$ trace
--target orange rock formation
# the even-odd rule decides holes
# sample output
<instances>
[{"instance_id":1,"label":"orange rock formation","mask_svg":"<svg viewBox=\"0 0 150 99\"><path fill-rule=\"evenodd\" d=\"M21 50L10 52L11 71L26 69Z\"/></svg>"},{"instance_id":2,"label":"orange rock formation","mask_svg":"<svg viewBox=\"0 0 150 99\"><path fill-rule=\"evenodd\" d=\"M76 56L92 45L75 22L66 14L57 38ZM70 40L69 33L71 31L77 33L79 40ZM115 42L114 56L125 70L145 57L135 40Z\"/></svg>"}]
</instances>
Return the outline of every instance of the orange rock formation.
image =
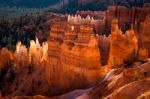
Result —
<instances>
[{"instance_id":1,"label":"orange rock formation","mask_svg":"<svg viewBox=\"0 0 150 99\"><path fill-rule=\"evenodd\" d=\"M133 59L135 55L136 56L138 48L138 41L134 31L132 28L124 34L122 34L122 33L118 26L118 20L116 19L115 18L112 22L112 30L110 44L110 49L109 56L108 65L112 67L114 66L115 67L120 66L124 64L124 62L128 60L128 61L132 60L132 57ZM132 54L134 54L133 58L132 55Z\"/></svg>"},{"instance_id":2,"label":"orange rock formation","mask_svg":"<svg viewBox=\"0 0 150 99\"><path fill-rule=\"evenodd\" d=\"M29 52L28 50L20 41L16 46L16 54L15 52L16 59L16 63L18 68L25 67L30 64L33 63L32 65L36 66L34 67L38 67L40 66L40 62L48 60L47 59L48 44L45 42L41 45L43 46L40 45L38 40L36 37L36 42L33 40L30 41L30 43Z\"/></svg>"},{"instance_id":3,"label":"orange rock formation","mask_svg":"<svg viewBox=\"0 0 150 99\"><path fill-rule=\"evenodd\" d=\"M5 48L3 48L0 52L0 70L5 69L7 69L10 64L15 60L14 54L7 49Z\"/></svg>"},{"instance_id":4,"label":"orange rock formation","mask_svg":"<svg viewBox=\"0 0 150 99\"><path fill-rule=\"evenodd\" d=\"M129 29L124 35L118 25L118 20L114 19L112 22L111 34L107 37L104 35L97 35L95 31L95 25L98 22L92 18L88 17L84 19L79 16L68 16L68 20L56 20L52 22L50 34L48 41L40 45L40 44L37 38L36 41L31 40L29 50L20 42L16 45L16 50L15 54L16 58L15 62L18 70L20 70L17 76L12 85L8 86L7 84L4 86L9 88L10 96L22 95L26 95L30 94L35 95L39 94L47 96L52 96L61 94L72 90L77 89L85 88L96 83L104 73L108 72L110 68L117 68L122 66L127 63L134 61L137 57L137 53L139 50L138 58L142 60L148 57L148 52L146 48L149 48L148 44L149 40L145 37L149 36L147 28L149 19L145 21L143 30L142 35L142 43L144 48L138 49L138 41L137 36L133 28ZM111 81L117 81L122 80L122 83L117 87L116 82L112 84L112 90L119 87L125 84L124 80L121 79L128 79L128 81L133 81L134 70L130 72L130 69L127 74L125 70L124 72L120 74L119 79L117 77L111 78ZM9 61L1 60L3 56L3 51L1 51L0 66L7 63ZM12 56L5 48L5 53L7 54L5 58L11 60ZM108 78L112 76L117 75L116 73L112 75L108 74ZM33 72L29 72L32 66ZM15 85L19 82L20 85L18 86ZM24 85L29 85L24 89ZM101 67L106 64L108 66ZM117 73L121 73L120 69ZM141 73L144 75L144 72ZM138 71L142 69L140 68Z\"/></svg>"},{"instance_id":5,"label":"orange rock formation","mask_svg":"<svg viewBox=\"0 0 150 99\"><path fill-rule=\"evenodd\" d=\"M85 25L81 25L81 26L76 24L68 23L63 22L63 25L59 25L59 23L53 23L52 28L50 33L50 37L48 43L49 47L48 51L48 55L49 59L46 68L45 66L46 70L45 74L49 85L52 85L60 89L65 88L65 89L73 84L72 88L76 87L77 88L81 88L86 85L90 82L92 83L95 82L96 78L100 76L100 72L94 72L97 68L99 71L100 65L101 67L100 57L100 53L99 51L97 39L93 32L93 28L90 26ZM88 81L81 84L79 84L81 80L85 80ZM77 79L76 83L75 84L74 80ZM56 75L51 75L54 74ZM63 76L58 76L61 75ZM80 73L80 77L79 75Z\"/></svg>"}]
</instances>

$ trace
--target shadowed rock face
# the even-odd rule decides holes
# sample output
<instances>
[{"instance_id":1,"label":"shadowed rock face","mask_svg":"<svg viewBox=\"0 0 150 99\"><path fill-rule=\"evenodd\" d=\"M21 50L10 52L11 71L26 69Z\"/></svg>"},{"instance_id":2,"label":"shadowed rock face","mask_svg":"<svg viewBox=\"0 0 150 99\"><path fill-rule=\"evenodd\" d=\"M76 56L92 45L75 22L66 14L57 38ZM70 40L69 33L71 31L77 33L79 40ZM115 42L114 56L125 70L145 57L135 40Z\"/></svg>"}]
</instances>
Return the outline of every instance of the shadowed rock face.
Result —
<instances>
[{"instance_id":1,"label":"shadowed rock face","mask_svg":"<svg viewBox=\"0 0 150 99\"><path fill-rule=\"evenodd\" d=\"M101 62L102 66L107 65L108 60L109 56L110 47L110 43L111 35L108 36L108 37L105 35L101 35L99 36L98 37L98 43L101 56Z\"/></svg>"},{"instance_id":2,"label":"shadowed rock face","mask_svg":"<svg viewBox=\"0 0 150 99\"><path fill-rule=\"evenodd\" d=\"M150 15L148 16L147 17L143 25L143 30L141 36L142 41L141 39L142 45L142 47L146 48L147 50L148 48L149 54L150 56L150 38L149 40L150 36L150 27L149 29L150 23Z\"/></svg>"},{"instance_id":3,"label":"shadowed rock face","mask_svg":"<svg viewBox=\"0 0 150 99\"><path fill-rule=\"evenodd\" d=\"M85 16L89 15L95 19L101 20L100 21L98 25L98 27L95 27L97 31L98 34L104 34L109 35L111 31L111 23L113 18L116 17L117 17L119 26L120 28L123 32L123 33L130 29L131 25L130 27L131 23L132 23L135 29L137 29L138 33L141 32L141 28L142 30L140 23L144 22L146 18L147 15L150 14L150 7L148 6L143 7L145 8L140 8L134 7L130 9L127 8L123 6L109 6L109 8L105 11L79 11L75 14L81 15L83 17L87 17Z\"/></svg>"}]
</instances>

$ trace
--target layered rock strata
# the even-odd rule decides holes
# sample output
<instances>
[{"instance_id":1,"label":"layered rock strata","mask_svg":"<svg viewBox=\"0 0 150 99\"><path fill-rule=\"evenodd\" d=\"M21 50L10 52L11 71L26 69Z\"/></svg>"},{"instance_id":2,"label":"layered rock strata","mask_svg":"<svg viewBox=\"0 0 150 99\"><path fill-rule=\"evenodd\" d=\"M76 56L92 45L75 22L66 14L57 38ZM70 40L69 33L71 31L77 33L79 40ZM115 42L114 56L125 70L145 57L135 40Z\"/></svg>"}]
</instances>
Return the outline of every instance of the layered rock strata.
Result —
<instances>
[{"instance_id":1,"label":"layered rock strata","mask_svg":"<svg viewBox=\"0 0 150 99\"><path fill-rule=\"evenodd\" d=\"M63 89L67 91L68 90L76 88L82 88L90 84L94 84L97 80L96 78L100 76L100 68L101 64L99 48L98 49L98 44L96 36L93 31L93 27L85 25L79 25L71 23L67 23L67 25L64 21L64 25L57 25L56 23L53 28L53 26L52 25L52 30L50 33L50 36L48 43L49 47L48 48L48 57L49 57L45 67L45 72L46 78L50 86L54 88L59 91L58 92L62 91ZM62 32L65 26L66 27L66 31ZM81 85L79 81L84 81ZM61 36L60 35L56 35L54 34L59 34L60 32ZM57 26L57 28L56 29L56 24ZM76 82L73 81L77 80L76 81ZM85 79L86 82L84 82ZM52 35L51 32L53 33ZM73 85L75 86L70 86Z\"/></svg>"},{"instance_id":2,"label":"layered rock strata","mask_svg":"<svg viewBox=\"0 0 150 99\"><path fill-rule=\"evenodd\" d=\"M111 29L111 23L113 18L116 17L118 18L119 25L123 31L124 32L130 28L130 24L132 23L134 24L134 28L136 28L138 32L142 32L140 30L142 29L140 24L145 21L146 17L146 16L150 14L150 7L148 6L143 7L145 8L140 8L134 7L130 9L127 8L123 6L109 6L109 8L105 11L79 11L75 14L82 16L80 17L87 17L85 16L89 15L95 19L99 20L99 26L101 27L95 27L97 31L98 34L100 34L104 33L108 35L110 33Z\"/></svg>"},{"instance_id":3,"label":"layered rock strata","mask_svg":"<svg viewBox=\"0 0 150 99\"><path fill-rule=\"evenodd\" d=\"M138 42L137 38L133 29L132 29L128 31L124 34L121 33L123 32L119 29L118 24L118 20L116 19L115 18L112 22L112 30L110 44L110 49L109 56L108 65L114 67L112 66L116 67L117 65L117 67L124 64L127 61L132 61L135 57L136 59L138 47Z\"/></svg>"}]
</instances>

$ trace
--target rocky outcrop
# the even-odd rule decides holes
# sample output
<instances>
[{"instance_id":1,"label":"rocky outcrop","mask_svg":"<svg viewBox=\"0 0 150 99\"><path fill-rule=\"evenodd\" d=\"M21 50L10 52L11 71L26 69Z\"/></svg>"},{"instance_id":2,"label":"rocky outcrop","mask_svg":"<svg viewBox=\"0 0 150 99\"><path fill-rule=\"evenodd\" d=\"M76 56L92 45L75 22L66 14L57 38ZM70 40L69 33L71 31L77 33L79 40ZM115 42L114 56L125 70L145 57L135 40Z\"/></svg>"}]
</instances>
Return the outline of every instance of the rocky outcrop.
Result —
<instances>
[{"instance_id":1,"label":"rocky outcrop","mask_svg":"<svg viewBox=\"0 0 150 99\"><path fill-rule=\"evenodd\" d=\"M121 99L119 98L124 99L136 99L139 95L148 90L149 90L150 86L149 87L150 83L150 79L149 78L144 80L134 82L124 86L120 88L110 95L103 99L109 99L107 98L112 99L113 99L117 97L117 98ZM128 91L129 90L131 91Z\"/></svg>"},{"instance_id":2,"label":"rocky outcrop","mask_svg":"<svg viewBox=\"0 0 150 99\"><path fill-rule=\"evenodd\" d=\"M50 36L49 34L50 39L58 40L59 41L63 41L64 34L67 29L67 23L65 21L55 20L52 22L51 31ZM58 25L58 23L59 23L59 24Z\"/></svg>"},{"instance_id":3,"label":"rocky outcrop","mask_svg":"<svg viewBox=\"0 0 150 99\"><path fill-rule=\"evenodd\" d=\"M85 16L89 15L95 19L100 20L99 23L99 28L95 27L97 31L98 34L102 34L104 33L108 35L110 33L111 29L111 23L114 17L117 17L119 24L119 26L123 32L124 32L130 28L131 23L133 23L134 27L135 28L136 28L138 32L142 32L140 30L142 29L140 23L145 21L147 15L150 14L150 7L148 6L143 7L145 8L132 7L134 8L129 9L124 6L109 6L107 10L105 11L79 11L76 13L82 17L87 17Z\"/></svg>"},{"instance_id":4,"label":"rocky outcrop","mask_svg":"<svg viewBox=\"0 0 150 99\"><path fill-rule=\"evenodd\" d=\"M45 61L46 61L47 57L48 45L46 42L42 44L42 47L40 44L37 38L36 37L36 42L33 40L30 41L30 45L29 50L20 42L16 45L16 51L15 55L16 59L15 61L17 62L15 62L18 68L22 68L23 66L23 68L29 65L29 64L32 65L30 64L34 65L35 68L38 68L40 64L40 62Z\"/></svg>"},{"instance_id":5,"label":"rocky outcrop","mask_svg":"<svg viewBox=\"0 0 150 99\"><path fill-rule=\"evenodd\" d=\"M143 98L144 99L148 99L150 95L150 90L147 91L143 93L139 96L136 98L139 99Z\"/></svg>"},{"instance_id":6,"label":"rocky outcrop","mask_svg":"<svg viewBox=\"0 0 150 99\"><path fill-rule=\"evenodd\" d=\"M115 18L112 22L112 30L110 44L110 49L109 56L108 65L112 67L117 67L123 65L126 61L129 62L133 60L135 57L136 59L138 47L138 42L137 38L133 29L130 30L125 33L127 34L122 34L122 31L119 29L118 24L118 20L116 19Z\"/></svg>"},{"instance_id":7,"label":"rocky outcrop","mask_svg":"<svg viewBox=\"0 0 150 99\"><path fill-rule=\"evenodd\" d=\"M120 23L124 23L128 22L127 23L136 21L141 22L145 21L147 15L150 14L150 12L147 10L150 9L149 7L141 8L134 7L131 9L129 9L123 6L110 6L107 11L106 15L108 22L112 22L110 21L114 18L112 17L117 17Z\"/></svg>"},{"instance_id":8,"label":"rocky outcrop","mask_svg":"<svg viewBox=\"0 0 150 99\"><path fill-rule=\"evenodd\" d=\"M83 24L85 25L80 25L71 23L67 23L63 25L61 24L62 20L58 23L53 22L53 26L52 26L50 35L49 40L41 45L38 40L37 38L36 41L31 40L29 49L20 42L16 45L16 49L15 54L16 59L14 63L15 65L13 68L17 71L14 78L13 77L13 82L11 84L6 81L8 80L4 80L3 90L2 94L6 96L6 94L11 97L15 96L30 95L36 95L40 94L46 96L50 96L59 95L63 93L77 89L86 88L87 86L91 86L97 82L99 77L101 76L101 70L100 72L101 64L101 58L96 35L94 33L93 28L90 24L90 26Z\"/></svg>"},{"instance_id":9,"label":"rocky outcrop","mask_svg":"<svg viewBox=\"0 0 150 99\"><path fill-rule=\"evenodd\" d=\"M101 65L100 58L100 54L98 46L96 39L96 36L95 38L94 33L92 36L92 33L90 38L89 43L86 44L85 42L85 44L78 41L79 42L75 43L76 44L72 47L69 45L64 44L60 47L62 47L62 59L66 60L65 61L65 63L74 65L74 66L92 69L93 68L99 68ZM73 59L70 58L72 57Z\"/></svg>"},{"instance_id":10,"label":"rocky outcrop","mask_svg":"<svg viewBox=\"0 0 150 99\"><path fill-rule=\"evenodd\" d=\"M139 63L135 63L133 68L123 69L124 68L116 69L110 71L100 79L99 83L89 91L88 92L81 95L82 96L77 97L77 99L90 99L92 98L97 99L106 97L104 98L109 99L117 99L115 98L124 99L134 99L141 95L144 92L148 90L149 90L149 80L150 74L149 76L150 70L149 71L150 62L148 62L143 64Z\"/></svg>"},{"instance_id":11,"label":"rocky outcrop","mask_svg":"<svg viewBox=\"0 0 150 99\"><path fill-rule=\"evenodd\" d=\"M110 44L111 35L108 36L108 37L105 35L101 35L97 36L98 38L98 44L101 55L101 62L102 66L107 65L108 60L109 56Z\"/></svg>"},{"instance_id":12,"label":"rocky outcrop","mask_svg":"<svg viewBox=\"0 0 150 99\"><path fill-rule=\"evenodd\" d=\"M28 58L28 52L26 46L25 46L20 42L18 42L16 46L16 51L15 56L16 58L15 63L17 64L17 68L22 68L26 67L29 63L29 58L28 60L29 56ZM18 57L19 57L19 58L18 59Z\"/></svg>"},{"instance_id":13,"label":"rocky outcrop","mask_svg":"<svg viewBox=\"0 0 150 99\"><path fill-rule=\"evenodd\" d=\"M103 26L105 23L105 19L102 17L98 19L94 18L89 15L83 16L82 14L81 17L78 13L77 15L73 16L68 15L68 23L75 24L79 24L77 25L81 24L84 25L82 24L86 25L90 25L94 27L95 28L93 28L95 33L97 33L104 32L102 31L104 26Z\"/></svg>"},{"instance_id":14,"label":"rocky outcrop","mask_svg":"<svg viewBox=\"0 0 150 99\"><path fill-rule=\"evenodd\" d=\"M139 48L138 53L138 59L140 60L144 60L148 58L149 57L149 53L147 49L145 48Z\"/></svg>"},{"instance_id":15,"label":"rocky outcrop","mask_svg":"<svg viewBox=\"0 0 150 99\"><path fill-rule=\"evenodd\" d=\"M141 39L142 47L146 48L148 50L149 54L150 57L150 38L149 40L150 36L150 27L149 29L150 23L150 15L148 16L147 17L143 25L143 30L141 34Z\"/></svg>"},{"instance_id":16,"label":"rocky outcrop","mask_svg":"<svg viewBox=\"0 0 150 99\"><path fill-rule=\"evenodd\" d=\"M14 54L7 49L8 48L2 48L4 49L0 50L0 71L4 70L2 69L7 69L11 63L15 60Z\"/></svg>"},{"instance_id":17,"label":"rocky outcrop","mask_svg":"<svg viewBox=\"0 0 150 99\"><path fill-rule=\"evenodd\" d=\"M7 63L8 67L9 66L5 74L2 75L3 79L3 83L1 83L3 87L2 90L2 95L15 96L29 95L42 94L46 94L46 91L50 88L46 87L48 86L46 79L45 81L45 77L44 72L45 72L43 63L46 61L47 57L47 47L48 49L47 43L43 43L43 46L40 45L38 41L38 39L35 43L32 39L30 47L28 50L20 41L16 46L16 51L14 55L15 56L14 61L9 60ZM8 58L4 60L6 60L10 58L6 56L10 54L5 51L4 54L6 54L4 58ZM9 65L8 63L9 61Z\"/></svg>"},{"instance_id":18,"label":"rocky outcrop","mask_svg":"<svg viewBox=\"0 0 150 99\"><path fill-rule=\"evenodd\" d=\"M68 27L61 41L58 40L53 38L54 35L50 35L50 38L48 42L49 46L48 53L49 59L46 66L45 67L45 72L46 78L50 86L56 90L57 90L58 93L68 91L72 89L83 88L88 85L90 84L90 85L96 82L98 77L100 76L100 68L101 64L100 59L100 54L96 37L93 32L93 28L89 26L83 26L85 25L80 26L75 24L68 24L67 27ZM81 85L80 81L84 81L83 82ZM62 28L64 27L62 26L61 26ZM55 37L56 38L60 36ZM57 32L59 31L54 31Z\"/></svg>"},{"instance_id":19,"label":"rocky outcrop","mask_svg":"<svg viewBox=\"0 0 150 99\"><path fill-rule=\"evenodd\" d=\"M78 65L76 61L80 61L79 64L82 63L82 65L81 67L91 67L91 68L95 66L100 66L100 54L98 46L98 42L96 36L97 35L94 35L93 27L91 26L81 25L81 26L77 24L70 22L72 20L78 20L76 17L75 19L71 17L71 18L67 19L69 20L69 24L63 26L61 25L56 28L55 29L56 24L54 25L54 29L52 26L52 33L50 33L49 50L49 57L51 57L53 53L53 51L55 51L57 52L53 55L56 55L58 60L60 60L59 58L64 56L67 57L74 57L74 63L69 63L80 67L80 65ZM61 34L61 38L60 37L60 35L55 35L59 33ZM68 62L72 62L71 60L67 61L67 60L64 61ZM59 31L56 30L59 28L62 27ZM62 54L66 54L69 53L68 55L60 55ZM66 30L63 29L63 27L66 27ZM89 63L89 64L87 63L91 61L92 63L93 64ZM61 40L62 41L58 40L58 38L61 39ZM67 58L70 59L72 58ZM77 60L76 58L77 56ZM87 64L85 64L86 62ZM61 31L63 32L60 32ZM55 48L57 49L54 49ZM80 59L81 58L83 59Z\"/></svg>"}]
</instances>

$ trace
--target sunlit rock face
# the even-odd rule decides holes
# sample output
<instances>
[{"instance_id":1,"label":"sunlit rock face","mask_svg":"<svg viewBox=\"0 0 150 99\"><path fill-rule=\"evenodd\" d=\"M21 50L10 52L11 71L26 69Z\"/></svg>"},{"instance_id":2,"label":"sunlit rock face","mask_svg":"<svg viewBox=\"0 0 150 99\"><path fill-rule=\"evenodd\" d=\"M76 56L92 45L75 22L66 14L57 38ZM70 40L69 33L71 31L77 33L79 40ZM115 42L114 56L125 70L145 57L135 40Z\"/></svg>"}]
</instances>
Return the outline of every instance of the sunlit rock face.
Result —
<instances>
[{"instance_id":1,"label":"sunlit rock face","mask_svg":"<svg viewBox=\"0 0 150 99\"><path fill-rule=\"evenodd\" d=\"M112 66L117 67L124 64L126 60L127 61L131 61L132 59L132 58L136 57L138 48L138 42L137 38L133 29L132 29L128 31L124 34L121 33L123 32L119 29L118 24L118 20L116 19L115 18L112 22L112 30L110 44L110 49L109 56L108 65L114 67Z\"/></svg>"},{"instance_id":2,"label":"sunlit rock face","mask_svg":"<svg viewBox=\"0 0 150 99\"><path fill-rule=\"evenodd\" d=\"M62 42L64 38L64 34L67 29L68 26L67 25L66 21L60 20L56 20L52 22L51 30L51 34L50 32L49 38L52 40L56 40Z\"/></svg>"},{"instance_id":3,"label":"sunlit rock face","mask_svg":"<svg viewBox=\"0 0 150 99\"><path fill-rule=\"evenodd\" d=\"M21 68L27 66L29 62L28 59L28 52L26 47L20 42L18 42L18 44L16 46L16 53L15 51L16 61L15 59L17 66L17 68Z\"/></svg>"},{"instance_id":4,"label":"sunlit rock face","mask_svg":"<svg viewBox=\"0 0 150 99\"><path fill-rule=\"evenodd\" d=\"M89 13L89 15L87 14L86 16L82 16L81 18L80 14L76 14L78 15L72 16L68 15L68 23L73 24L78 24L76 25L82 24L83 26L83 24L87 25L85 24L90 25L94 27L93 29L94 29L96 33L102 32L103 29L104 31L103 27L105 27L103 25L105 24L105 20L104 17L100 19L96 19L92 17L91 18Z\"/></svg>"},{"instance_id":5,"label":"sunlit rock face","mask_svg":"<svg viewBox=\"0 0 150 99\"><path fill-rule=\"evenodd\" d=\"M78 97L76 98L79 99L98 99L102 98L107 99L135 99L143 93L148 90L149 90L149 85L150 67L150 63L148 62L143 63L145 64L140 63L136 63L133 68L128 68L124 69L122 68L114 69L110 71L104 77L104 79L100 80L100 83L99 83L93 88L89 91Z\"/></svg>"},{"instance_id":6,"label":"sunlit rock face","mask_svg":"<svg viewBox=\"0 0 150 99\"><path fill-rule=\"evenodd\" d=\"M139 96L138 95L137 99L140 99L144 97L144 98L148 99L150 95L150 90L147 91L143 93Z\"/></svg>"},{"instance_id":7,"label":"sunlit rock face","mask_svg":"<svg viewBox=\"0 0 150 99\"><path fill-rule=\"evenodd\" d=\"M88 16L89 14L89 16L94 18L95 19L103 20L105 17L106 12L104 11L77 11L76 14L82 16L80 17L84 17L84 18Z\"/></svg>"},{"instance_id":8,"label":"sunlit rock face","mask_svg":"<svg viewBox=\"0 0 150 99\"><path fill-rule=\"evenodd\" d=\"M97 41L96 37L90 29L89 27L83 27L86 29L84 30L82 26L82 30L78 33L77 39L71 44L71 41L69 44L69 41L65 40L66 41L63 45L62 43L62 53L63 55L61 56L65 56L64 58L66 62L68 65L71 64L78 67L87 68L99 68L101 65L100 58L100 54ZM86 33L89 33L89 37L87 37L88 35L86 36L85 30L89 30L90 31ZM74 59L72 59L68 57L72 57Z\"/></svg>"},{"instance_id":9,"label":"sunlit rock face","mask_svg":"<svg viewBox=\"0 0 150 99\"><path fill-rule=\"evenodd\" d=\"M138 82L132 82L134 83L127 84L124 86L120 88L105 98L103 99L108 99L108 97L111 99L113 99L117 97L117 98L126 99L134 99L132 98L136 99L135 98L139 99L140 98L136 98L146 91L149 90L150 86L149 87L150 83L150 79L148 77L147 79L136 81ZM129 91L130 88L130 93ZM139 90L140 89L142 90Z\"/></svg>"},{"instance_id":10,"label":"sunlit rock face","mask_svg":"<svg viewBox=\"0 0 150 99\"><path fill-rule=\"evenodd\" d=\"M31 39L29 48L27 48L20 42L16 45L15 58L16 58L14 63L13 68L15 68L15 70L16 74L14 79L12 83L8 86L8 82L5 82L4 87L5 88L9 88L5 90L9 93L9 96L16 96L29 95L46 94L46 92L49 88L47 87L48 85L44 75L45 70L44 69L44 64L47 60L48 53L47 55L48 50L48 46L47 42L44 42L41 46L41 43L40 45L37 38L36 41L32 40Z\"/></svg>"},{"instance_id":11,"label":"sunlit rock face","mask_svg":"<svg viewBox=\"0 0 150 99\"><path fill-rule=\"evenodd\" d=\"M85 17L87 18L83 18L79 15L72 16L68 15L68 21L69 23L78 24L96 24L96 22L100 21L98 20L92 19L94 18L89 16L89 15Z\"/></svg>"},{"instance_id":12,"label":"sunlit rock face","mask_svg":"<svg viewBox=\"0 0 150 99\"><path fill-rule=\"evenodd\" d=\"M146 48L148 51L150 56L150 27L149 29L150 25L150 15L148 16L147 17L143 25L143 30L141 34L141 37L142 41L141 39L142 45L142 47Z\"/></svg>"},{"instance_id":13,"label":"sunlit rock face","mask_svg":"<svg viewBox=\"0 0 150 99\"><path fill-rule=\"evenodd\" d=\"M57 91L55 94L56 94L74 89L83 88L89 85L91 85L95 83L98 79L97 79L100 75L100 70L99 72L101 65L100 58L100 53L99 51L97 38L93 31L93 27L85 25L79 25L71 23L66 24L68 25L58 25L59 23L55 24L54 23L54 27L57 25L58 26L56 29L60 29L58 30L60 31L52 29L50 33L50 37L48 43L48 60L45 67L45 75L49 85ZM61 30L62 32L65 26L67 26L67 27L65 31L60 33ZM60 34L59 33L64 36L57 35L56 37L56 34ZM54 35L51 35L51 33L52 31ZM62 38L59 41L58 38Z\"/></svg>"},{"instance_id":14,"label":"sunlit rock face","mask_svg":"<svg viewBox=\"0 0 150 99\"><path fill-rule=\"evenodd\" d=\"M18 42L17 46L16 44L16 50L15 54L16 58L16 63L18 68L25 67L29 65L30 64L34 65L37 69L38 66L40 66L40 62L45 61L46 61L47 57L48 45L46 42L42 44L42 47L40 44L37 38L36 37L36 41L32 40L30 42L29 52L28 49L25 47L26 46L21 43L22 42Z\"/></svg>"}]
</instances>

